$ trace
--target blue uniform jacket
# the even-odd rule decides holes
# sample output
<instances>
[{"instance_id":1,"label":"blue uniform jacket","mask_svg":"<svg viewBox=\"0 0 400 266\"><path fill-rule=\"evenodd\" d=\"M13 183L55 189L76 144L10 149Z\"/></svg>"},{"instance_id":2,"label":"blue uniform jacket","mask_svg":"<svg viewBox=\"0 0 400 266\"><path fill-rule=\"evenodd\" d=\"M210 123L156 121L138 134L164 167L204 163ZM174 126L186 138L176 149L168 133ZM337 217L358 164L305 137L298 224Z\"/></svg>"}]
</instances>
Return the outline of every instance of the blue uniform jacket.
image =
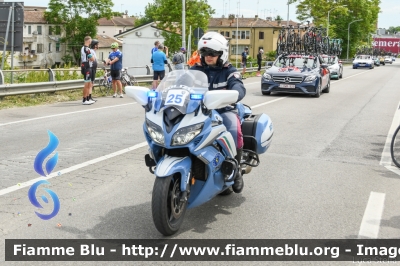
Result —
<instances>
[{"instance_id":1,"label":"blue uniform jacket","mask_svg":"<svg viewBox=\"0 0 400 266\"><path fill-rule=\"evenodd\" d=\"M246 93L246 90L242 81L241 75L234 66L228 63L221 67L213 67L196 65L190 68L190 69L194 70L198 70L204 72L208 76L209 86L209 90L219 90L223 89L230 90L235 90L239 92L239 96L237 102L243 99Z\"/></svg>"}]
</instances>

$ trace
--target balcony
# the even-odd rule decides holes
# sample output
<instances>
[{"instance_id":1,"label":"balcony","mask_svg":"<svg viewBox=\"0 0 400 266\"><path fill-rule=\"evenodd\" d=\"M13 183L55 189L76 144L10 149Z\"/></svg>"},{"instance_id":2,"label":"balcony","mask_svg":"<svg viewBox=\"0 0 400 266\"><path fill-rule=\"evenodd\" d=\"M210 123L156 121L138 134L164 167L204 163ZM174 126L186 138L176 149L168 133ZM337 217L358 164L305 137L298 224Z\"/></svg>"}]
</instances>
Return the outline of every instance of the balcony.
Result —
<instances>
[{"instance_id":1,"label":"balcony","mask_svg":"<svg viewBox=\"0 0 400 266\"><path fill-rule=\"evenodd\" d=\"M23 42L26 43L30 43L37 42L37 36L32 36L34 37L23 37Z\"/></svg>"},{"instance_id":2,"label":"balcony","mask_svg":"<svg viewBox=\"0 0 400 266\"><path fill-rule=\"evenodd\" d=\"M37 60L37 55L19 55L18 60L19 58L19 62L32 62Z\"/></svg>"}]
</instances>

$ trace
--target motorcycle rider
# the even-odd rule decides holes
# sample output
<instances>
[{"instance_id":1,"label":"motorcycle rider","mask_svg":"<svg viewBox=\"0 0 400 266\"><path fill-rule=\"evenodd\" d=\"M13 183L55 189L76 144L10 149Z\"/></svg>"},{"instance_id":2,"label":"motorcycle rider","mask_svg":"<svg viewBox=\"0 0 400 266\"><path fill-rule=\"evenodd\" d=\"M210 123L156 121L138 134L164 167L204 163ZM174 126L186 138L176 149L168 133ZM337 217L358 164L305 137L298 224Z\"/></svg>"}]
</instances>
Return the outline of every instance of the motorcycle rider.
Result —
<instances>
[{"instance_id":1,"label":"motorcycle rider","mask_svg":"<svg viewBox=\"0 0 400 266\"><path fill-rule=\"evenodd\" d=\"M246 93L246 90L243 84L241 76L237 69L228 62L228 53L229 49L228 42L223 35L216 32L208 32L198 41L198 50L201 56L201 65L195 65L190 69L201 71L207 75L209 83L209 90L235 90L239 92L237 102L243 99ZM243 138L240 121L238 115L234 112L232 108L227 107L222 109L217 110L223 119L223 123L232 135L237 148L237 154L235 158L239 166L232 188L235 193L239 193L242 191L244 184L240 167L240 163L243 149Z\"/></svg>"}]
</instances>

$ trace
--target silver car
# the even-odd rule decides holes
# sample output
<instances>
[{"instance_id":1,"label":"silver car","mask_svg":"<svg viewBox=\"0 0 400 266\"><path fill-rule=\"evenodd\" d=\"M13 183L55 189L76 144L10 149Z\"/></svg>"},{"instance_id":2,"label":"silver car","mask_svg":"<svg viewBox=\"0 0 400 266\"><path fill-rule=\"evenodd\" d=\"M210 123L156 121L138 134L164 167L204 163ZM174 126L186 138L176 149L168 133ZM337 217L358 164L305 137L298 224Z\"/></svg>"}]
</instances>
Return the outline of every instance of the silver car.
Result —
<instances>
[{"instance_id":1,"label":"silver car","mask_svg":"<svg viewBox=\"0 0 400 266\"><path fill-rule=\"evenodd\" d=\"M328 66L328 68L330 72L330 78L333 79L338 79L343 77L343 68L342 61L336 56L332 56L324 55L322 56L325 62Z\"/></svg>"}]
</instances>

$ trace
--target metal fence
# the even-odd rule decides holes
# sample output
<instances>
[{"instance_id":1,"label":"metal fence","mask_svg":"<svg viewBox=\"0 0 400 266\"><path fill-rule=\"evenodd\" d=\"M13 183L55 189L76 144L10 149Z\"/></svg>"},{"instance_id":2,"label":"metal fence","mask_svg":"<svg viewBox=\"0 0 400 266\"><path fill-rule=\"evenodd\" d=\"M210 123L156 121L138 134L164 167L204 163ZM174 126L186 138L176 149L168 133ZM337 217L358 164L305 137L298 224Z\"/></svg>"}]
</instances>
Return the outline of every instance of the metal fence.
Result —
<instances>
[{"instance_id":1,"label":"metal fence","mask_svg":"<svg viewBox=\"0 0 400 266\"><path fill-rule=\"evenodd\" d=\"M26 69L22 70L0 70L0 97L8 96L29 94L44 93L53 93L59 91L71 90L76 89L83 89L83 83L82 79L70 80L62 80L58 81L56 73L58 71L76 71L80 73L80 69L35 69L29 70ZM46 72L48 75L48 81L44 82L26 83L6 83L7 78L5 78L5 74L11 75L11 73L28 73L36 71L42 72ZM140 83L148 83L153 81L153 75L151 75L151 71L149 66L144 66L140 67L134 66L132 67L126 67L127 69L134 68L147 68L147 75L135 76L136 80ZM253 72L257 71L258 67L251 67L246 69L246 72ZM167 73L173 70L170 64L168 64ZM238 71L242 71L242 69L238 67ZM101 78L97 78L97 82L98 80Z\"/></svg>"}]
</instances>

